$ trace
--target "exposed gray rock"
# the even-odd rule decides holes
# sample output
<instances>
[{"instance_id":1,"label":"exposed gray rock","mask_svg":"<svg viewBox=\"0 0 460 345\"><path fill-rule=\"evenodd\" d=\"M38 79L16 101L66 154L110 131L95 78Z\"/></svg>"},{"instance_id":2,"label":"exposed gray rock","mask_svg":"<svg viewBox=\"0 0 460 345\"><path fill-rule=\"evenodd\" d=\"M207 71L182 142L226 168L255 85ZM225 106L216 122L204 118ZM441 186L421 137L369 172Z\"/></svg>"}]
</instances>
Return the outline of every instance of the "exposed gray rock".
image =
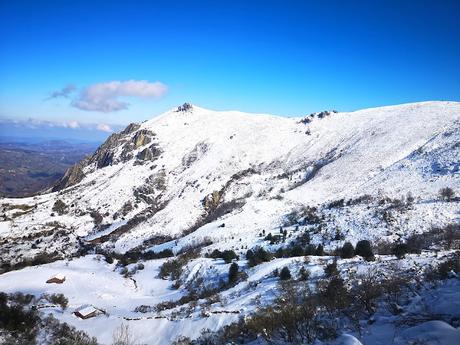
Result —
<instances>
[{"instance_id":1,"label":"exposed gray rock","mask_svg":"<svg viewBox=\"0 0 460 345\"><path fill-rule=\"evenodd\" d=\"M153 161L160 156L161 152L161 151L157 146L156 144L153 144L143 150L137 154L137 159L145 161Z\"/></svg>"},{"instance_id":2,"label":"exposed gray rock","mask_svg":"<svg viewBox=\"0 0 460 345\"><path fill-rule=\"evenodd\" d=\"M124 162L134 159L133 151L141 147L151 143L155 136L154 132L144 129L139 129L140 125L132 123L125 128L122 132L110 135L107 139L96 151L92 156L86 158L74 166L67 170L64 176L52 187L52 191L59 191L80 182L85 176L84 172L84 168L92 166L96 169L100 169L117 163ZM136 158L140 161L153 161L162 153L156 144L152 144L137 154ZM121 153L117 153L120 147L122 147Z\"/></svg>"},{"instance_id":3,"label":"exposed gray rock","mask_svg":"<svg viewBox=\"0 0 460 345\"><path fill-rule=\"evenodd\" d=\"M192 104L188 103L184 103L184 104L180 106L177 108L177 112L186 112L192 110L193 108Z\"/></svg>"}]
</instances>

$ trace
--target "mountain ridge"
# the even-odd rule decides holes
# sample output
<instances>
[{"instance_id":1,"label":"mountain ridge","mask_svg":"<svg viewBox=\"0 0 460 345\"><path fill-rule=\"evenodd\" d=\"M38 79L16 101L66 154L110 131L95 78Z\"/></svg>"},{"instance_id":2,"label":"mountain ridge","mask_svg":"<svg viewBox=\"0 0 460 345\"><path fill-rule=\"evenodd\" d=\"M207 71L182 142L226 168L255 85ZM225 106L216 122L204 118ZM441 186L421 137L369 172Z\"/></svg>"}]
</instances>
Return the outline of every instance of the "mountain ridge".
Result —
<instances>
[{"instance_id":1,"label":"mountain ridge","mask_svg":"<svg viewBox=\"0 0 460 345\"><path fill-rule=\"evenodd\" d=\"M116 250L125 251L159 236L176 238L194 229L209 216L210 209L204 206L215 195L213 208L226 203L239 203L244 216L242 222L235 217L235 227L254 227L253 233L278 226L283 216L299 205L318 205L332 200L363 193L362 188L366 185L370 194L377 194L381 186L371 181L399 162L404 161L432 138L441 135L440 140L445 140L441 133L451 130L456 138L459 134L460 102L425 102L368 109L347 113L323 112L300 118L287 118L260 114L256 116L234 111L217 112L190 105L186 111L175 109L140 124L131 124L122 132L114 134L90 157L84 160L63 178L72 180L70 185L63 184L52 193L35 197L47 205L42 224L45 224L57 199L62 199L70 212L61 216L54 212L54 220L61 223L60 218L77 217L65 227L72 229L79 223L76 236L96 235L103 228L116 229L120 219L143 218L134 227L112 239ZM398 180L396 187L387 185L385 193L393 197L408 193L409 186ZM437 179L430 190L423 192L433 195L448 182ZM98 225L90 214L99 213L103 219ZM265 213L266 220L253 222L252 218ZM13 228L21 229L18 220L12 220ZM458 184L458 174L452 174L453 184ZM459 156L453 149L450 160ZM184 210L180 218L176 216L177 210ZM395 176L401 172L393 167ZM261 205L268 208L262 212Z\"/></svg>"}]
</instances>

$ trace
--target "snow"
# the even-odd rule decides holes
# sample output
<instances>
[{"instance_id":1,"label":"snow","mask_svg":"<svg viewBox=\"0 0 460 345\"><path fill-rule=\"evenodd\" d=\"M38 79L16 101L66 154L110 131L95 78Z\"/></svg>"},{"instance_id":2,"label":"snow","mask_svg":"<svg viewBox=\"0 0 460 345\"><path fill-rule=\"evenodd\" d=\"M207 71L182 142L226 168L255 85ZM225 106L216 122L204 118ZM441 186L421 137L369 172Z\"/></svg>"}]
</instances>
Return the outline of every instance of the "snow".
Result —
<instances>
[{"instance_id":1,"label":"snow","mask_svg":"<svg viewBox=\"0 0 460 345\"><path fill-rule=\"evenodd\" d=\"M433 320L435 321L429 321L407 329L396 339L395 344L405 344L417 341L427 345L455 345L460 343L460 329L455 328L443 321Z\"/></svg>"},{"instance_id":2,"label":"snow","mask_svg":"<svg viewBox=\"0 0 460 345\"><path fill-rule=\"evenodd\" d=\"M362 345L362 343L357 339L353 336L348 334L343 334L335 340L334 345Z\"/></svg>"},{"instance_id":3,"label":"snow","mask_svg":"<svg viewBox=\"0 0 460 345\"><path fill-rule=\"evenodd\" d=\"M84 317L85 317L97 311L98 310L91 306L87 306L80 309L75 310Z\"/></svg>"},{"instance_id":4,"label":"snow","mask_svg":"<svg viewBox=\"0 0 460 345\"><path fill-rule=\"evenodd\" d=\"M65 278L65 276L63 274L59 273L55 275L54 275L51 277L49 278L51 279L55 278L59 280L64 280Z\"/></svg>"}]
</instances>

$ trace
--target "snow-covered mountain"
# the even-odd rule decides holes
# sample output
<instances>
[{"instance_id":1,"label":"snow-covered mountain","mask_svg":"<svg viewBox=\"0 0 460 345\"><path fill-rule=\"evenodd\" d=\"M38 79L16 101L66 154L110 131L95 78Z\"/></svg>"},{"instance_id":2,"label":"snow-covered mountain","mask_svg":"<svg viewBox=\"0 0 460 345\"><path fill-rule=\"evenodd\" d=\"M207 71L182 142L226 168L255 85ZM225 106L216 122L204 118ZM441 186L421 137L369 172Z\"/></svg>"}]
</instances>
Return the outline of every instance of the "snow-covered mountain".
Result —
<instances>
[{"instance_id":1,"label":"snow-covered mountain","mask_svg":"<svg viewBox=\"0 0 460 345\"><path fill-rule=\"evenodd\" d=\"M349 241L355 244L360 240L397 242L418 233L459 221L460 201L444 202L437 197L442 187L460 191L460 102L423 102L369 109L346 113L325 111L298 118L281 117L263 114L249 114L236 111L213 111L186 104L140 124L132 124L120 133L114 134L92 155L75 166L47 193L24 199L1 199L0 245L3 270L77 256L96 252L156 252L170 248L175 255L186 248L201 247L202 253L233 248L242 259L247 249L262 246L274 251L285 244L266 241L265 234L282 235L287 229L289 238L294 239L303 231L310 231L310 242L331 251ZM112 287L89 295L73 292L73 303L98 303L116 317L127 320L138 317L133 310L136 305L157 303L182 296L182 287L173 293L162 279L148 280L157 275L162 260L145 262L146 271L134 273L134 287L127 287L131 294L124 295L127 282L117 274ZM20 274L31 274L39 280L57 270L73 276L80 288L88 278L81 272L94 270L97 277L89 286L107 286L116 268L112 265L100 266L87 256L65 266L61 260L39 271L23 270L4 274L3 287L10 285L11 289ZM211 284L225 277L229 266L202 257L192 261L180 280L186 283L200 277ZM237 313L243 313L250 298L273 288L274 282L268 281L246 296L236 287L226 293L230 308ZM282 258L248 270L248 284L263 281L276 268L296 263L292 258ZM200 333L191 320L184 321L178 331L167 320L161 320L162 337L170 338L185 334L195 337ZM215 330L237 317L230 315L200 320L200 327ZM97 330L82 327L108 341L100 320ZM424 257L413 260L408 266L426 264L429 260ZM146 336L144 341L162 345L168 342ZM319 259L311 264L312 271L325 263ZM63 319L74 324L70 315L64 314ZM112 306L113 297L122 307ZM42 289L32 284L29 289Z\"/></svg>"},{"instance_id":2,"label":"snow-covered mountain","mask_svg":"<svg viewBox=\"0 0 460 345\"><path fill-rule=\"evenodd\" d=\"M89 158L70 170L55 188L55 192L25 199L2 199L4 217L1 236L7 238L37 237L46 232L63 253L75 251L75 237L102 243L122 252L139 246L164 242L168 239L182 239L177 243L209 236L219 247L234 247L251 244L262 230L269 231L283 224L283 217L302 206L315 206L333 200L354 198L365 194L401 197L411 192L415 198L434 199L441 187L459 187L460 137L460 104L455 102L424 102L363 110L349 113L323 112L300 118L290 118L259 114L248 114L234 111L218 112L194 106L187 106L172 110L139 125L133 123L120 133L114 134ZM31 256L41 251L55 249L44 240L23 254ZM443 223L455 218L454 210L444 209L436 217L436 222ZM52 211L57 200L64 202L62 212ZM63 245L57 232L70 240ZM17 246L9 243L4 250L16 250ZM225 230L216 226L226 224ZM19 203L23 210L15 208Z\"/></svg>"}]
</instances>

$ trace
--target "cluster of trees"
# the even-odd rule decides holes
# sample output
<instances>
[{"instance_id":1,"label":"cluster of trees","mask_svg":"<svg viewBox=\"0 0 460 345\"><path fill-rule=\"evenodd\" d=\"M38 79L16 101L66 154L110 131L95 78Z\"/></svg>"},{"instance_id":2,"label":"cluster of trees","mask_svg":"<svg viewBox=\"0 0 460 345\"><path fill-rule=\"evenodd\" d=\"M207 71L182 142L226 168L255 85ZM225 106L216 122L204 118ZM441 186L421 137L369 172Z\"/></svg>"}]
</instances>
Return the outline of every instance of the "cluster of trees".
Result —
<instances>
[{"instance_id":1,"label":"cluster of trees","mask_svg":"<svg viewBox=\"0 0 460 345\"><path fill-rule=\"evenodd\" d=\"M400 313L399 307L404 297L411 293L409 287L409 280L395 272L387 278L375 271L370 271L347 283L337 272L331 269L331 274L325 279L318 282L316 291L311 291L310 284L300 280L287 282L280 277L280 284L277 296L271 305L267 305L260 308L250 317L241 319L237 322L225 327L215 333L203 331L201 337L193 341L183 337L176 341L174 345L189 345L220 344L250 342L262 338L268 343L292 343L297 344L312 343L316 340L328 340L336 337L339 329L346 326L359 332L359 320L368 319L375 313L378 305L384 305L391 313Z\"/></svg>"},{"instance_id":2,"label":"cluster of trees","mask_svg":"<svg viewBox=\"0 0 460 345\"><path fill-rule=\"evenodd\" d=\"M115 259L119 262L116 263L120 266L126 266L130 264L138 262L140 260L150 260L166 258L175 256L171 249L165 249L159 252L150 251L132 250L128 251L124 254L97 249L95 254L100 254L104 256L107 263L113 263Z\"/></svg>"},{"instance_id":3,"label":"cluster of trees","mask_svg":"<svg viewBox=\"0 0 460 345\"><path fill-rule=\"evenodd\" d=\"M248 262L249 267L253 267L262 263L270 261L273 257L272 253L269 252L262 247L252 249L248 250L246 254L246 258Z\"/></svg>"},{"instance_id":4,"label":"cluster of trees","mask_svg":"<svg viewBox=\"0 0 460 345\"><path fill-rule=\"evenodd\" d=\"M214 251L207 255L207 256L211 258L216 259L220 258L224 260L226 264L230 263L234 260L239 258L237 254L232 250L227 250L221 251L217 249L214 250Z\"/></svg>"},{"instance_id":5,"label":"cluster of trees","mask_svg":"<svg viewBox=\"0 0 460 345\"><path fill-rule=\"evenodd\" d=\"M159 277L163 279L170 278L174 280L178 280L182 274L183 268L191 260L199 257L200 252L199 248L194 250L191 250L180 255L173 259L166 261L160 268Z\"/></svg>"},{"instance_id":6,"label":"cluster of trees","mask_svg":"<svg viewBox=\"0 0 460 345\"><path fill-rule=\"evenodd\" d=\"M246 254L246 258L248 261L248 265L251 267L258 265L264 262L268 262L274 258L283 258L303 256L309 255L320 256L324 256L324 248L322 244L317 245L309 244L302 246L300 242L288 247L284 247L278 248L275 252L271 252L267 250L262 247L258 247L248 250Z\"/></svg>"},{"instance_id":7,"label":"cluster of trees","mask_svg":"<svg viewBox=\"0 0 460 345\"><path fill-rule=\"evenodd\" d=\"M356 248L349 242L345 242L341 249L340 250L340 254L341 258L351 258L355 256L356 255L358 255L362 257L368 261L370 261L374 260L374 255L373 250L371 244L368 240L362 240L357 243Z\"/></svg>"}]
</instances>

